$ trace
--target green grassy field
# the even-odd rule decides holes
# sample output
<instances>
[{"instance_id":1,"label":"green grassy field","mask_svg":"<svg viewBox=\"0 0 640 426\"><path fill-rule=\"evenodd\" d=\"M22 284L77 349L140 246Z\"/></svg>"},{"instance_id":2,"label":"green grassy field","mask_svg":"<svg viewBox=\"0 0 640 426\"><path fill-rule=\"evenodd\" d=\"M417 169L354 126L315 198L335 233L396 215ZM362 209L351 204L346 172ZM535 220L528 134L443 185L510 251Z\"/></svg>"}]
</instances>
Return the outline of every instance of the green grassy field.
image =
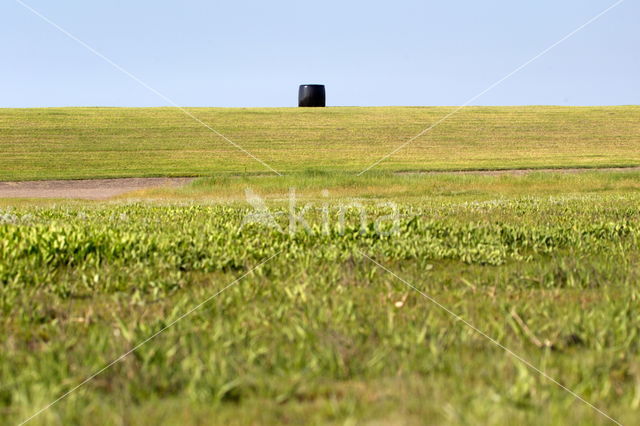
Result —
<instances>
[{"instance_id":1,"label":"green grassy field","mask_svg":"<svg viewBox=\"0 0 640 426\"><path fill-rule=\"evenodd\" d=\"M640 171L535 172L524 175L400 174L398 170L527 167L592 167L640 164L638 107L577 108L521 107L515 108L472 108L400 154L360 177L355 173L449 110L445 108L330 108L323 110L263 109L193 109L196 113L286 174L281 177L262 173L261 166L170 109L61 109L0 111L1 179L26 179L203 174L184 188L148 189L101 202L62 200L0 200L0 423L117 425L178 424L614 424L610 419L553 382L551 377L622 424L635 424L640 416ZM497 342L528 361L548 377L507 353Z\"/></svg>"},{"instance_id":2,"label":"green grassy field","mask_svg":"<svg viewBox=\"0 0 640 426\"><path fill-rule=\"evenodd\" d=\"M310 229L283 233L256 223L241 224L251 209L242 203L86 203L72 202L4 207L0 229L0 308L2 312L0 363L0 410L9 423L24 419L222 289L266 259L273 259L31 421L35 424L64 424L335 423L370 422L421 424L426 422L473 423L565 424L567 417L582 424L608 424L606 418L524 365L370 261L369 256L620 421L632 424L639 414L640 396L638 292L640 195L603 194L514 197L480 201L463 194L398 204L399 221L395 229L389 220L379 222L384 235L373 224L390 211L375 200L362 200L370 219L363 230L356 210L349 210L341 226L336 199L329 206L329 228L323 227L321 203L305 213ZM268 203L282 228L287 230L286 208L275 200Z\"/></svg>"},{"instance_id":3,"label":"green grassy field","mask_svg":"<svg viewBox=\"0 0 640 426\"><path fill-rule=\"evenodd\" d=\"M215 176L196 179L189 185L177 188L153 188L125 194L119 198L123 200L132 199L222 201L246 201L245 189L250 188L266 199L278 200L286 198L291 188L295 190L297 197L303 200L317 200L339 198L390 200L410 203L427 199L458 200L489 200L498 198L530 195L535 196L601 194L622 195L640 193L640 171L635 170L605 171L589 170L578 173L552 172L531 172L521 175L485 175L453 173L435 174L399 174L391 172L380 172L375 169L360 176L345 172L329 172L312 170L280 176Z\"/></svg>"},{"instance_id":4,"label":"green grassy field","mask_svg":"<svg viewBox=\"0 0 640 426\"><path fill-rule=\"evenodd\" d=\"M171 108L52 108L48 109L0 109L0 180L142 176L206 176L223 173L270 172L265 167L178 110ZM471 107L464 109L379 165L376 170L430 170L621 166L640 165L640 106L621 106L617 107ZM453 107L414 107L340 108L319 109L272 108L254 109L193 108L189 111L283 174L312 168L331 171L360 171L453 110Z\"/></svg>"}]
</instances>

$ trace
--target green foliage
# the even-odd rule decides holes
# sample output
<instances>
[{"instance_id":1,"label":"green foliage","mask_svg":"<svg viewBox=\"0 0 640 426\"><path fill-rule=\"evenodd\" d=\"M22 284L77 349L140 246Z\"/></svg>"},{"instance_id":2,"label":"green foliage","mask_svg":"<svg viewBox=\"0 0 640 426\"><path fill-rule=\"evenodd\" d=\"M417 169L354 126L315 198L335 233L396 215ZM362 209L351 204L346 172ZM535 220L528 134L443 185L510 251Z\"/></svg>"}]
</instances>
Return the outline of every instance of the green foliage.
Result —
<instances>
[{"instance_id":1,"label":"green foliage","mask_svg":"<svg viewBox=\"0 0 640 426\"><path fill-rule=\"evenodd\" d=\"M310 228L288 232L287 208L269 205L283 232L258 224L241 224L250 207L237 204L70 204L6 208L0 214L0 411L11 421L22 420L140 342L153 335L269 257L275 257L35 419L33 423L280 423L323 423L377 420L392 423L446 422L451 423L564 423L568 416L585 423L604 423L604 418L504 352L362 256L367 253L424 292L623 422L637 418L640 396L638 292L640 201L637 196L519 198L478 202L421 201L399 206L399 223L383 222L376 228L374 220L390 213L375 202L364 203L368 219L362 227L358 210L352 208L341 225L338 206L331 204L329 227L323 226L321 209L310 209L305 216Z\"/></svg>"}]
</instances>

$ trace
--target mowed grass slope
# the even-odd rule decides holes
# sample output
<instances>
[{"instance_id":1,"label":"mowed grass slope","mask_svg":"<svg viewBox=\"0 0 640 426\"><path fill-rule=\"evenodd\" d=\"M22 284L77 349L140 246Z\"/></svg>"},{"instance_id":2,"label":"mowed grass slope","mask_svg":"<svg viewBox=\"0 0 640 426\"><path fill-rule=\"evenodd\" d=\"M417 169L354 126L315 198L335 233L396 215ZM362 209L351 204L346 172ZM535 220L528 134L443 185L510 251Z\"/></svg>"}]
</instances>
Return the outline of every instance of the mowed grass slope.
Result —
<instances>
[{"instance_id":1,"label":"mowed grass slope","mask_svg":"<svg viewBox=\"0 0 640 426\"><path fill-rule=\"evenodd\" d=\"M26 180L30 179L210 175L223 173L270 172L264 166L175 108L49 108L45 109L0 109L0 180ZM621 106L617 107L470 107L462 110L376 167L380 170L436 170L571 167L596 167L640 165L640 106ZM275 108L188 108L191 113L279 171L289 173L310 168L359 172L452 111L453 107L336 107L321 109Z\"/></svg>"}]
</instances>

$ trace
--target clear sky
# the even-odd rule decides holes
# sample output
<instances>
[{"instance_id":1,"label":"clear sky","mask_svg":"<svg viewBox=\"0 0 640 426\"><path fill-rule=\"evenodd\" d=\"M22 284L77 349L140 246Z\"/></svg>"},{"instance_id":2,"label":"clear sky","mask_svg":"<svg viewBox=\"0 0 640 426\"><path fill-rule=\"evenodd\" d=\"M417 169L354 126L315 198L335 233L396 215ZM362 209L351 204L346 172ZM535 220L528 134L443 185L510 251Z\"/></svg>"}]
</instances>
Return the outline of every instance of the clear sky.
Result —
<instances>
[{"instance_id":1,"label":"clear sky","mask_svg":"<svg viewBox=\"0 0 640 426\"><path fill-rule=\"evenodd\" d=\"M414 0L374 1L326 0L317 2L248 0L211 1L115 0L104 1L22 0L178 104L185 106L297 106L297 85L304 83L326 84L328 105L460 105L611 5L616 0ZM81 106L162 106L167 102L121 73L13 0L0 1L0 107ZM475 105L515 105L538 104L574 105L640 104L640 1L628 0L477 100Z\"/></svg>"}]
</instances>

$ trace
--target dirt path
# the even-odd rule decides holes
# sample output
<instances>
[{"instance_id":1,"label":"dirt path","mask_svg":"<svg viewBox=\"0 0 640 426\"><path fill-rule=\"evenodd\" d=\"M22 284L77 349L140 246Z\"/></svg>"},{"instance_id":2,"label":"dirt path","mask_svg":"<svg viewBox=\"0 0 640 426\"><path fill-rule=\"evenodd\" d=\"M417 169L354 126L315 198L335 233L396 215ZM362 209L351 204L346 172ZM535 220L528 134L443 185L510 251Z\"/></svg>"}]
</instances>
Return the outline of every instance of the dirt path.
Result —
<instances>
[{"instance_id":1,"label":"dirt path","mask_svg":"<svg viewBox=\"0 0 640 426\"><path fill-rule=\"evenodd\" d=\"M11 182L0 182L0 198L58 198L81 199L102 200L136 190L158 187L178 187L190 182L195 178L119 178L117 179L58 180Z\"/></svg>"},{"instance_id":2,"label":"dirt path","mask_svg":"<svg viewBox=\"0 0 640 426\"><path fill-rule=\"evenodd\" d=\"M491 176L508 175L515 175L519 176L539 172L570 173L601 172L627 172L640 171L640 166L633 166L631 167L617 167L595 168L533 168L515 169L493 170L456 170L448 171L444 170L440 171L410 171L398 172L398 174L460 174L483 175Z\"/></svg>"}]
</instances>

